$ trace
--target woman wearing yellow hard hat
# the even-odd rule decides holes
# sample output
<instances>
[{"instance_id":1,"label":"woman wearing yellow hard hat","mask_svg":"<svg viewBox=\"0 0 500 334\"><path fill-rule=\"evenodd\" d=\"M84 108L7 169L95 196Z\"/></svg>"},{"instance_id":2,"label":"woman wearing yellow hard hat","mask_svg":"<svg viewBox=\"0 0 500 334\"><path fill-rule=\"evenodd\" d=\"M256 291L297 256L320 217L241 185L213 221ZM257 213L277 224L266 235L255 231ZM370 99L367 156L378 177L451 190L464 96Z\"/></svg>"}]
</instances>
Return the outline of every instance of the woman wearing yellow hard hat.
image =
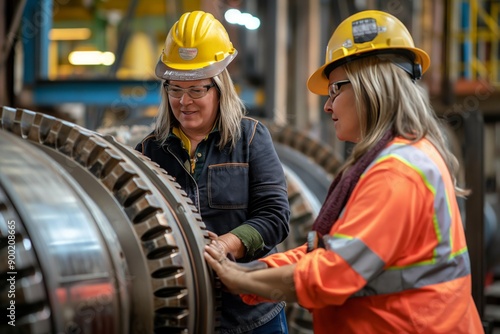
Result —
<instances>
[{"instance_id":1,"label":"woman wearing yellow hard hat","mask_svg":"<svg viewBox=\"0 0 500 334\"><path fill-rule=\"evenodd\" d=\"M336 28L328 44L325 64L312 74L308 81L308 90L320 95L329 95L323 110L331 116L338 139L355 143L351 154L335 179L305 245L283 253L273 254L261 260L269 269L249 272L220 261L221 253L214 247L206 246L205 258L231 292L243 294L244 301L252 303L270 299L295 301L312 312L314 333L449 333L460 334L483 333L483 328L471 294L470 264L464 232L456 197L468 193L455 185L456 159L448 149L425 91L415 82L429 68L429 57L425 52L415 47L412 38L402 23L392 15L378 11L363 11L349 17Z\"/></svg>"},{"instance_id":2,"label":"woman wearing yellow hard hat","mask_svg":"<svg viewBox=\"0 0 500 334\"><path fill-rule=\"evenodd\" d=\"M156 75L163 81L162 100L153 132L137 145L136 149L149 157L174 177L198 209L211 236L213 245L240 263L245 263L277 251L275 247L287 237L289 230L288 222L290 213L284 171L275 151L269 131L264 125L256 120L245 116L245 107L236 92L226 67L237 54L223 25L209 13L196 11L183 14L172 27L166 39L164 48L156 67ZM288 333L283 302L268 302L253 306L244 303L239 296L223 291L220 327L216 329L221 333Z\"/></svg>"}]
</instances>

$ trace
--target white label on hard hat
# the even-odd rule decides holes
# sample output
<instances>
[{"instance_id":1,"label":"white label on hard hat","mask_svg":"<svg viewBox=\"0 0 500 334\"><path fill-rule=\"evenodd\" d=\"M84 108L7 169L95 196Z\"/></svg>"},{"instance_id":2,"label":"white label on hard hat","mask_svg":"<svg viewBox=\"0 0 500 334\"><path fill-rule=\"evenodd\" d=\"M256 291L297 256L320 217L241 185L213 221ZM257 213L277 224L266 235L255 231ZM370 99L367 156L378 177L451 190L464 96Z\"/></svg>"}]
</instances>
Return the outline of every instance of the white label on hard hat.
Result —
<instances>
[{"instance_id":1,"label":"white label on hard hat","mask_svg":"<svg viewBox=\"0 0 500 334\"><path fill-rule=\"evenodd\" d=\"M195 58L197 56L198 50L197 48L179 48L179 56L184 60L191 60Z\"/></svg>"},{"instance_id":2,"label":"white label on hard hat","mask_svg":"<svg viewBox=\"0 0 500 334\"><path fill-rule=\"evenodd\" d=\"M353 43L351 39L348 39L341 45L345 48L351 48L353 45Z\"/></svg>"},{"instance_id":3,"label":"white label on hard hat","mask_svg":"<svg viewBox=\"0 0 500 334\"><path fill-rule=\"evenodd\" d=\"M372 18L368 18L352 22L352 32L354 39L354 43L362 43L366 42L371 41L377 36L379 31L377 25L376 20Z\"/></svg>"}]
</instances>

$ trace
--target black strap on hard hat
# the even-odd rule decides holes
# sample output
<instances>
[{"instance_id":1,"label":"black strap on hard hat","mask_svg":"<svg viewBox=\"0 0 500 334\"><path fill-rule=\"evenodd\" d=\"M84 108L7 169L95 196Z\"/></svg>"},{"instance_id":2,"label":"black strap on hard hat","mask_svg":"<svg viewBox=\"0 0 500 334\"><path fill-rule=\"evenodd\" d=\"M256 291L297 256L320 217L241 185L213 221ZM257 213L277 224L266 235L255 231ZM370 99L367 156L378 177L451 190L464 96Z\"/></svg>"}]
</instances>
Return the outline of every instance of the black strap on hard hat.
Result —
<instances>
[{"instance_id":1,"label":"black strap on hard hat","mask_svg":"<svg viewBox=\"0 0 500 334\"><path fill-rule=\"evenodd\" d=\"M374 56L383 59L387 59L408 73L413 80L419 80L422 76L422 65L415 62L415 54L409 50L401 49L383 49L381 50L376 50L369 52L348 56L332 63L325 67L324 74L327 78L332 71L336 68L350 62L361 59Z\"/></svg>"}]
</instances>

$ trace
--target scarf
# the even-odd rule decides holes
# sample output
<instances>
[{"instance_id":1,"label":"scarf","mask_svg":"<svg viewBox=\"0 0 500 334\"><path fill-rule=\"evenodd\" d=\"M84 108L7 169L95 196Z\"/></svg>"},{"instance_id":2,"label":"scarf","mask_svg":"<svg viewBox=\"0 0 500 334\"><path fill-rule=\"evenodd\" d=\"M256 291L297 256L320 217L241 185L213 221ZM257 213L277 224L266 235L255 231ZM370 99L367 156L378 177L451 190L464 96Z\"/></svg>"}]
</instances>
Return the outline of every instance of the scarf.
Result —
<instances>
[{"instance_id":1,"label":"scarf","mask_svg":"<svg viewBox=\"0 0 500 334\"><path fill-rule=\"evenodd\" d=\"M388 130L378 142L344 173L338 174L333 181L328 191L328 194L314 223L312 229L322 236L329 234L331 228L336 221L347 202L361 175L370 164L394 137L392 130Z\"/></svg>"}]
</instances>

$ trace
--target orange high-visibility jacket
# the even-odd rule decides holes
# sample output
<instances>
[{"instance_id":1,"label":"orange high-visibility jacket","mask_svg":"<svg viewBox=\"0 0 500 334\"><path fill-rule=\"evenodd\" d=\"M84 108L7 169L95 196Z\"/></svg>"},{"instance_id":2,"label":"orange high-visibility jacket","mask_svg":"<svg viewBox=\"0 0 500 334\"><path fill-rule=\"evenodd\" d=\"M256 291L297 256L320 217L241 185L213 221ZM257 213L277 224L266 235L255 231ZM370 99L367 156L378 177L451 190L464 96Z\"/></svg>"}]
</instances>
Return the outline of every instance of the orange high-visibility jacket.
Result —
<instances>
[{"instance_id":1,"label":"orange high-visibility jacket","mask_svg":"<svg viewBox=\"0 0 500 334\"><path fill-rule=\"evenodd\" d=\"M313 312L314 334L349 333L423 333L472 334L484 332L478 313L471 295L470 265L464 232L451 177L442 158L432 144L425 139L413 145L401 139L395 139L384 149L362 175L340 216L328 235L324 237L325 247L306 254L306 245L283 253L274 254L262 260L272 267L297 263L294 278L299 304Z\"/></svg>"}]
</instances>

